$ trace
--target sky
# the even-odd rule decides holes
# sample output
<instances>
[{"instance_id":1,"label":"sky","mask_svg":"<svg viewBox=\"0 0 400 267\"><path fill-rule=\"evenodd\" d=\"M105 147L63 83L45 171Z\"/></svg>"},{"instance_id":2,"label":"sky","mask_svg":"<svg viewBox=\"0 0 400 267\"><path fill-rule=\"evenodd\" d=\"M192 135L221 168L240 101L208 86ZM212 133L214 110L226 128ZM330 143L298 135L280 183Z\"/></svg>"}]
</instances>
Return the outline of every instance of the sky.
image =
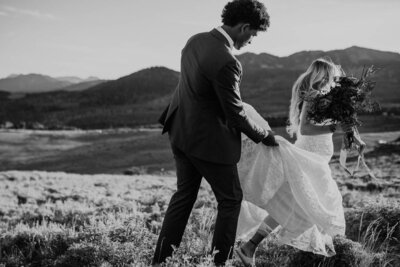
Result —
<instances>
[{"instance_id":1,"label":"sky","mask_svg":"<svg viewBox=\"0 0 400 267\"><path fill-rule=\"evenodd\" d=\"M55 77L62 76L76 76L84 78L94 76L104 79L115 79L150 66L163 66L179 71L180 53L188 38L196 33L208 31L221 25L221 12L228 0L24 0L0 0L0 78L13 74L41 73ZM239 54L246 52L267 53L282 57L304 50L328 50L343 49L354 45L374 49L400 53L400 0L261 0L266 6L271 18L271 25L267 32L260 33L250 45L234 53Z\"/></svg>"}]
</instances>

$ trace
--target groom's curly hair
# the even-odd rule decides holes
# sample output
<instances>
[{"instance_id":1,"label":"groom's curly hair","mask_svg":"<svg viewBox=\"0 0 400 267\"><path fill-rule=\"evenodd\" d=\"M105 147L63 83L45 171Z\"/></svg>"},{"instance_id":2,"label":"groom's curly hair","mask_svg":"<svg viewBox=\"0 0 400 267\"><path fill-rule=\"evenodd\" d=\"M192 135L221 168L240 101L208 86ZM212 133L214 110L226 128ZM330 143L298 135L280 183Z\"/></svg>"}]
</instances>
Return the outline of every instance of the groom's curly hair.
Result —
<instances>
[{"instance_id":1,"label":"groom's curly hair","mask_svg":"<svg viewBox=\"0 0 400 267\"><path fill-rule=\"evenodd\" d=\"M270 18L268 13L264 4L256 0L233 0L225 5L221 16L223 24L230 26L234 26L240 23L249 23L251 28L255 30L262 31L266 31L270 24Z\"/></svg>"}]
</instances>

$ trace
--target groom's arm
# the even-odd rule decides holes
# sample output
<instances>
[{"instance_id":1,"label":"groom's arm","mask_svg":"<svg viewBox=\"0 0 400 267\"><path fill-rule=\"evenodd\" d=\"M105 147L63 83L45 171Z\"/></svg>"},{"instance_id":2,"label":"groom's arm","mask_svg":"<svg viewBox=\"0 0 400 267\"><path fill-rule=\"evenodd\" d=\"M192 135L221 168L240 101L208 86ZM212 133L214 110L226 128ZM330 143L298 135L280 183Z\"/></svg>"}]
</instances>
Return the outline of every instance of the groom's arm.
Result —
<instances>
[{"instance_id":1,"label":"groom's arm","mask_svg":"<svg viewBox=\"0 0 400 267\"><path fill-rule=\"evenodd\" d=\"M228 123L232 127L237 128L255 142L258 143L268 136L268 132L257 124L250 118L246 114L240 94L239 87L241 71L240 67L237 62L232 61L221 68L218 72L214 80L214 88Z\"/></svg>"}]
</instances>

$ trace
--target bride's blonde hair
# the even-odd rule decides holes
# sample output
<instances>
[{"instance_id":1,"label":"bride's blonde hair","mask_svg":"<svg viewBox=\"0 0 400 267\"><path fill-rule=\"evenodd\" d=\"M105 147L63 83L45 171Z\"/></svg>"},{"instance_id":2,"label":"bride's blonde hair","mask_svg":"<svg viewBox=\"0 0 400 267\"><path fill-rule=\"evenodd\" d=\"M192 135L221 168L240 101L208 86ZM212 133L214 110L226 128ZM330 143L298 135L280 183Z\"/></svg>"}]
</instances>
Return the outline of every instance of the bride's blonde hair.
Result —
<instances>
[{"instance_id":1,"label":"bride's blonde hair","mask_svg":"<svg viewBox=\"0 0 400 267\"><path fill-rule=\"evenodd\" d=\"M334 75L341 75L342 73L340 66L335 65L330 58L326 57L314 60L307 70L302 74L299 77L294 84L292 88L292 94L289 112L289 124L287 128L288 133L292 138L297 132L299 127L300 121L300 114L303 103L302 96L307 93L312 89L316 90L320 90L332 84L334 79Z\"/></svg>"}]
</instances>

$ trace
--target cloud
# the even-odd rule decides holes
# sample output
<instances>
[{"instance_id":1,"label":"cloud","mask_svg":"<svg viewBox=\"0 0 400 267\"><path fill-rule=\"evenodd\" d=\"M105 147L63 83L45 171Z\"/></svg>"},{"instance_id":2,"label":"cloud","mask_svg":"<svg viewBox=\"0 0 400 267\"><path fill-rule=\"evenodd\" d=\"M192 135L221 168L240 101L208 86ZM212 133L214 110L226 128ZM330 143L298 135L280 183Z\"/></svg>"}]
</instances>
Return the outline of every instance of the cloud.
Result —
<instances>
[{"instance_id":1,"label":"cloud","mask_svg":"<svg viewBox=\"0 0 400 267\"><path fill-rule=\"evenodd\" d=\"M4 15L6 16L10 14L18 15L29 16L35 18L49 20L54 20L58 18L52 14L48 13L44 13L37 10L33 10L16 8L11 6L3 6L1 11L0 9L0 15Z\"/></svg>"}]
</instances>

